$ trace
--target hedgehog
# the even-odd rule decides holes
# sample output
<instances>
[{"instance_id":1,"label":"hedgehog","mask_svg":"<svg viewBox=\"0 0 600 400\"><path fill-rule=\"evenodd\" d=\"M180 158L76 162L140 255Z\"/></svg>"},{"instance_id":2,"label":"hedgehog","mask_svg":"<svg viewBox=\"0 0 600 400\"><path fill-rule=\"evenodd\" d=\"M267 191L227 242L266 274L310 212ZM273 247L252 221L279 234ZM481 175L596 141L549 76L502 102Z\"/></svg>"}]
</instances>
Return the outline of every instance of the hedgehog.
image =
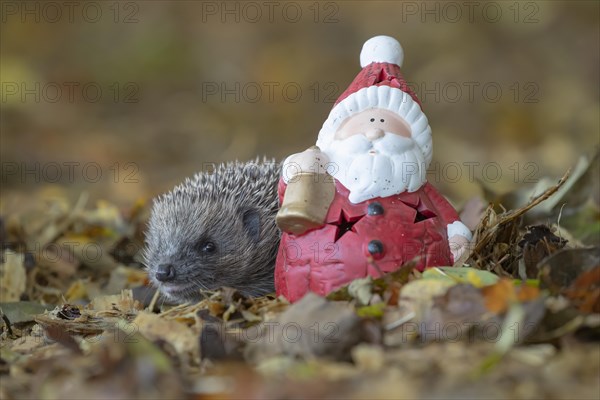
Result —
<instances>
[{"instance_id":1,"label":"hedgehog","mask_svg":"<svg viewBox=\"0 0 600 400\"><path fill-rule=\"evenodd\" d=\"M223 287L232 287L247 296L260 296L274 291L274 267L280 236L275 220L278 209L277 186L281 168L274 160L258 159L247 162L231 162L217 165L211 173L201 172L186 180L171 191L156 198L153 203L146 234L143 256L150 280L167 300L178 303L199 301L206 291L213 291Z\"/></svg>"}]
</instances>

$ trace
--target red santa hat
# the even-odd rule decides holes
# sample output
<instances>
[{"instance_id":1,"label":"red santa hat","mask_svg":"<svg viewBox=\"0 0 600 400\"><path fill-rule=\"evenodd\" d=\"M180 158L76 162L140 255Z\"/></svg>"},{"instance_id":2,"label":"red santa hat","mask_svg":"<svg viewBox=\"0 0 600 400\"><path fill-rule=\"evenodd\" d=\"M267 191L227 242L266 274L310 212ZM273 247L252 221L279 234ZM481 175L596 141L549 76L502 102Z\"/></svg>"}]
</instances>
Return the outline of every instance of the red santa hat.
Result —
<instances>
[{"instance_id":1,"label":"red santa hat","mask_svg":"<svg viewBox=\"0 0 600 400\"><path fill-rule=\"evenodd\" d=\"M376 36L365 42L360 54L360 64L363 68L350 85L337 100L318 136L317 145L324 149L333 141L335 132L348 117L371 108L381 108L394 112L404 119L411 128L412 137L423 152L428 167L431 161L432 154L431 137L431 129L417 97L407 84L400 71L403 60L403 50L399 42L390 36Z\"/></svg>"}]
</instances>

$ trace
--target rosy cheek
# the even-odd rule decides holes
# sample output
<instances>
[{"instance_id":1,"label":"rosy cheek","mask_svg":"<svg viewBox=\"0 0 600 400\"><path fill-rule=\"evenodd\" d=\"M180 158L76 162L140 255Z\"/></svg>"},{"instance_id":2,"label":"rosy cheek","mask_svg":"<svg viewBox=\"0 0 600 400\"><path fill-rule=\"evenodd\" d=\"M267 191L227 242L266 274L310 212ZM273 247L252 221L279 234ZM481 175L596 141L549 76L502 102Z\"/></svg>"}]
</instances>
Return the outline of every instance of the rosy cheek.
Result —
<instances>
[{"instance_id":1,"label":"rosy cheek","mask_svg":"<svg viewBox=\"0 0 600 400\"><path fill-rule=\"evenodd\" d=\"M358 134L357 130L355 129L343 129L345 130L338 131L335 133L334 138L338 140L342 140Z\"/></svg>"},{"instance_id":2,"label":"rosy cheek","mask_svg":"<svg viewBox=\"0 0 600 400\"><path fill-rule=\"evenodd\" d=\"M409 131L405 129L399 129L397 130L396 131L399 136L400 136L408 138L411 137L410 131Z\"/></svg>"}]
</instances>

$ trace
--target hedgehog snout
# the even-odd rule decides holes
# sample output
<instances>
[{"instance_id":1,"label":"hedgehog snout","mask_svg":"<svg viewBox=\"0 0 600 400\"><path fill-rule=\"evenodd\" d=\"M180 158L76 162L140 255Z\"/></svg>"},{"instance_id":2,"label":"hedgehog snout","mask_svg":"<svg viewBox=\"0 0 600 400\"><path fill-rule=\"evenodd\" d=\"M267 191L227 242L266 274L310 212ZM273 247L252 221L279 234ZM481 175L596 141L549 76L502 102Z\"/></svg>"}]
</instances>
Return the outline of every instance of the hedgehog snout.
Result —
<instances>
[{"instance_id":1,"label":"hedgehog snout","mask_svg":"<svg viewBox=\"0 0 600 400\"><path fill-rule=\"evenodd\" d=\"M171 264L162 264L160 265L159 265L154 273L156 279L161 282L168 282L173 280L176 276L176 272L175 267Z\"/></svg>"}]
</instances>

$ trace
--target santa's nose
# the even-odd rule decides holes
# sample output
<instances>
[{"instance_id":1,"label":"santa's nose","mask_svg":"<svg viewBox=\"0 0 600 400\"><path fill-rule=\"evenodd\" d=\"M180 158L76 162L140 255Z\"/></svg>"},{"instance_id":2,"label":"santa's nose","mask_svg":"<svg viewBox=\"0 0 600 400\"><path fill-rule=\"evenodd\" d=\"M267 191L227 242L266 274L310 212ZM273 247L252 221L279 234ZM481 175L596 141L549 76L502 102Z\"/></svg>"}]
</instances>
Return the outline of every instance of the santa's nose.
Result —
<instances>
[{"instance_id":1,"label":"santa's nose","mask_svg":"<svg viewBox=\"0 0 600 400\"><path fill-rule=\"evenodd\" d=\"M368 140L373 141L379 138L384 136L384 132L382 129L378 128L374 128L365 132L365 135Z\"/></svg>"}]
</instances>

